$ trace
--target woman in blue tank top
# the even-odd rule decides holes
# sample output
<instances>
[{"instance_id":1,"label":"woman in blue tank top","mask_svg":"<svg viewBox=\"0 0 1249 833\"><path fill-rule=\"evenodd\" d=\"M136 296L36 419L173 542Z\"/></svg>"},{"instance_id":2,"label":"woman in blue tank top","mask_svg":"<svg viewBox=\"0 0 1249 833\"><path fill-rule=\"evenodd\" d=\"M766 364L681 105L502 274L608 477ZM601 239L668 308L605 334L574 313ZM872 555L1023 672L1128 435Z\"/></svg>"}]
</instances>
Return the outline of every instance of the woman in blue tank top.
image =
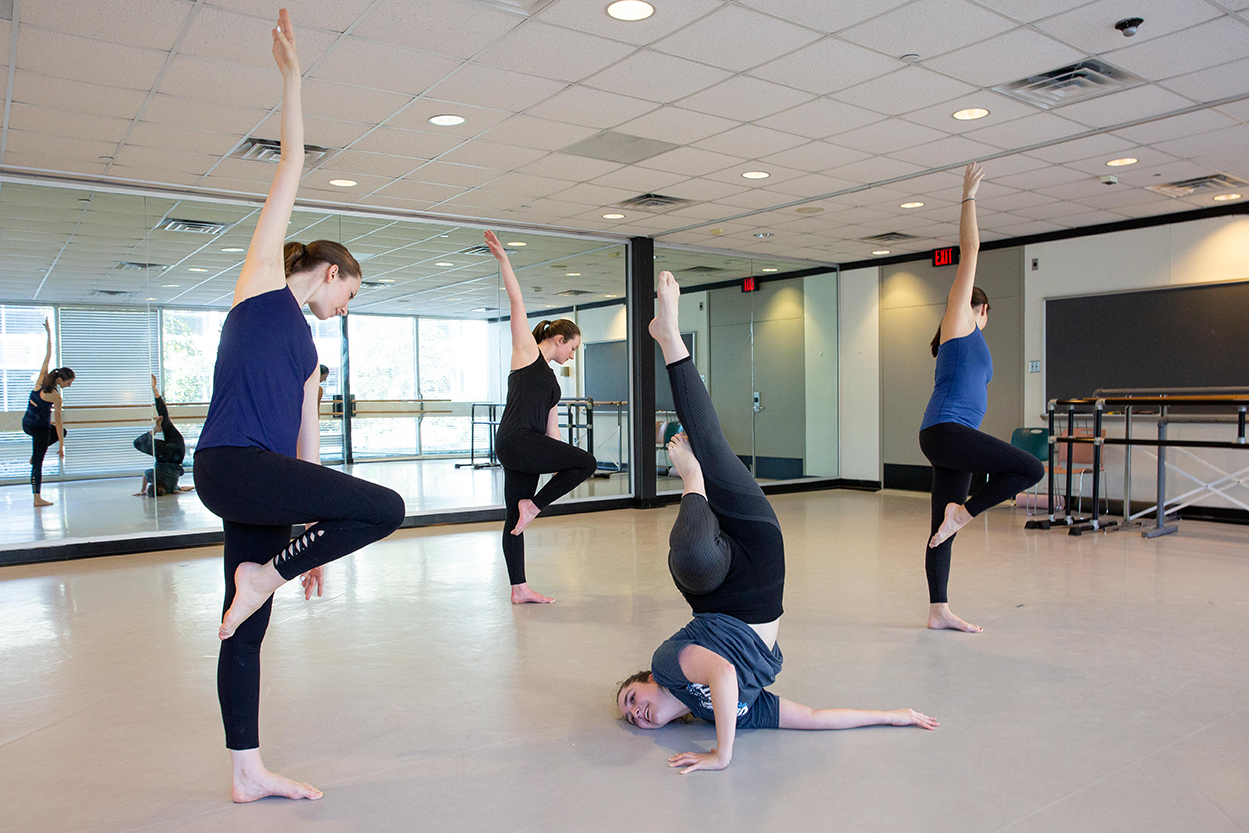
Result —
<instances>
[{"instance_id":1,"label":"woman in blue tank top","mask_svg":"<svg viewBox=\"0 0 1249 833\"><path fill-rule=\"evenodd\" d=\"M259 755L260 646L269 621L274 590L301 575L306 599L322 593L322 565L391 534L405 518L404 501L395 491L319 466L319 370L314 341L301 309L305 304L321 321L345 313L361 282L361 268L345 247L335 242L283 243L303 168L304 144L300 92L301 75L289 15L283 9L273 33L273 53L282 74L281 159L237 283L231 310L223 326L215 369L212 399L195 455L194 478L203 504L223 520L225 588L217 685L227 744L233 761L232 800L243 803L269 796L320 799L319 790L268 771ZM304 524L304 532L292 542L292 525Z\"/></svg>"},{"instance_id":2,"label":"woman in blue tank top","mask_svg":"<svg viewBox=\"0 0 1249 833\"><path fill-rule=\"evenodd\" d=\"M52 349L51 324L45 319L47 338L45 356L35 387L31 392L22 423L23 432L32 438L31 479L34 507L38 508L54 504L41 496L43 462L49 446L59 443L58 455L63 461L65 453L64 437L67 432L63 424L63 403L60 389L69 387L75 379L74 371L66 366L49 371Z\"/></svg>"},{"instance_id":3,"label":"woman in blue tank top","mask_svg":"<svg viewBox=\"0 0 1249 833\"><path fill-rule=\"evenodd\" d=\"M984 291L974 286L979 240L974 199L984 172L979 165L966 166L960 224L960 260L942 322L931 344L936 366L934 390L926 410L919 437L921 450L933 465L931 527L925 562L930 598L928 628L979 632L983 630L950 612L947 590L953 536L974 517L1039 481L1044 472L1040 462L1030 454L978 430L987 409L987 385L992 377L992 358L981 331L987 323L989 304ZM988 474L986 486L968 500L972 473Z\"/></svg>"}]
</instances>

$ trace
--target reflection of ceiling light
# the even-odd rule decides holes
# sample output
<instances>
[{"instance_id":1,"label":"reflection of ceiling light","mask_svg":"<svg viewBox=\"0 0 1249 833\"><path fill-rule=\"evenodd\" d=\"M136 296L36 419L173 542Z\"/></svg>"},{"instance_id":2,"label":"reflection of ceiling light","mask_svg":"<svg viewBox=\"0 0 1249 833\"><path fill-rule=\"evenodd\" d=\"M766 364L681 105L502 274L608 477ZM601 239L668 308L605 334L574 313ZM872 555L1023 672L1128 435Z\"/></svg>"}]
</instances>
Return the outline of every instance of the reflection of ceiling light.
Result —
<instances>
[{"instance_id":1,"label":"reflection of ceiling light","mask_svg":"<svg viewBox=\"0 0 1249 833\"><path fill-rule=\"evenodd\" d=\"M433 116L429 119L429 123L439 126L453 126L461 124L465 122L465 118L456 115L446 114Z\"/></svg>"},{"instance_id":2,"label":"reflection of ceiling light","mask_svg":"<svg viewBox=\"0 0 1249 833\"><path fill-rule=\"evenodd\" d=\"M154 297L150 297L145 299L148 301L154 301L158 299Z\"/></svg>"},{"instance_id":3,"label":"reflection of ceiling light","mask_svg":"<svg viewBox=\"0 0 1249 833\"><path fill-rule=\"evenodd\" d=\"M164 284L163 283L162 288L176 288L180 286L179 284Z\"/></svg>"},{"instance_id":4,"label":"reflection of ceiling light","mask_svg":"<svg viewBox=\"0 0 1249 833\"><path fill-rule=\"evenodd\" d=\"M489 308L483 307L479 307L477 308L473 308L469 311L474 312L485 312L489 311Z\"/></svg>"},{"instance_id":5,"label":"reflection of ceiling light","mask_svg":"<svg viewBox=\"0 0 1249 833\"><path fill-rule=\"evenodd\" d=\"M1110 160L1106 164L1107 166L1116 167L1132 165L1138 162L1138 158L1128 157Z\"/></svg>"},{"instance_id":6,"label":"reflection of ceiling light","mask_svg":"<svg viewBox=\"0 0 1249 833\"><path fill-rule=\"evenodd\" d=\"M614 298L619 296L615 294L614 294L607 294L606 297L610 298Z\"/></svg>"},{"instance_id":7,"label":"reflection of ceiling light","mask_svg":"<svg viewBox=\"0 0 1249 833\"><path fill-rule=\"evenodd\" d=\"M244 251L244 249L240 247L227 247L221 249L222 252L229 253L239 253Z\"/></svg>"},{"instance_id":8,"label":"reflection of ceiling light","mask_svg":"<svg viewBox=\"0 0 1249 833\"><path fill-rule=\"evenodd\" d=\"M438 267L451 267L456 265L450 262L436 262L434 265Z\"/></svg>"},{"instance_id":9,"label":"reflection of ceiling light","mask_svg":"<svg viewBox=\"0 0 1249 833\"><path fill-rule=\"evenodd\" d=\"M1213 197L1213 201L1229 201L1241 199L1242 195L1238 193L1234 193L1230 194L1224 194Z\"/></svg>"},{"instance_id":10,"label":"reflection of ceiling light","mask_svg":"<svg viewBox=\"0 0 1249 833\"><path fill-rule=\"evenodd\" d=\"M516 247L523 247L527 245L527 243L519 241L511 241L506 244L507 246Z\"/></svg>"},{"instance_id":11,"label":"reflection of ceiling light","mask_svg":"<svg viewBox=\"0 0 1249 833\"><path fill-rule=\"evenodd\" d=\"M617 213L603 214L601 218L611 220L623 219L625 215Z\"/></svg>"},{"instance_id":12,"label":"reflection of ceiling light","mask_svg":"<svg viewBox=\"0 0 1249 833\"><path fill-rule=\"evenodd\" d=\"M649 3L642 0L618 0L608 5L606 12L612 18L623 21L639 21L650 17L654 12L653 6Z\"/></svg>"},{"instance_id":13,"label":"reflection of ceiling light","mask_svg":"<svg viewBox=\"0 0 1249 833\"><path fill-rule=\"evenodd\" d=\"M777 272L779 268L771 267L766 267L761 269L762 272Z\"/></svg>"},{"instance_id":14,"label":"reflection of ceiling light","mask_svg":"<svg viewBox=\"0 0 1249 833\"><path fill-rule=\"evenodd\" d=\"M571 277L575 276L579 276L582 274L578 272L567 272L569 273L565 273L565 276Z\"/></svg>"},{"instance_id":15,"label":"reflection of ceiling light","mask_svg":"<svg viewBox=\"0 0 1249 833\"><path fill-rule=\"evenodd\" d=\"M209 271L208 269L199 267L189 267L188 271L195 272L205 272Z\"/></svg>"},{"instance_id":16,"label":"reflection of ceiling light","mask_svg":"<svg viewBox=\"0 0 1249 833\"><path fill-rule=\"evenodd\" d=\"M959 120L974 120L986 117L989 113L988 109L978 108L968 108L956 112L952 114L953 118Z\"/></svg>"},{"instance_id":17,"label":"reflection of ceiling light","mask_svg":"<svg viewBox=\"0 0 1249 833\"><path fill-rule=\"evenodd\" d=\"M871 253L874 255L886 255L890 254L890 250L880 249L882 250L876 250Z\"/></svg>"},{"instance_id":18,"label":"reflection of ceiling light","mask_svg":"<svg viewBox=\"0 0 1249 833\"><path fill-rule=\"evenodd\" d=\"M767 172L759 171L749 171L741 174L742 178L753 179L762 179L767 178L771 175Z\"/></svg>"},{"instance_id":19,"label":"reflection of ceiling light","mask_svg":"<svg viewBox=\"0 0 1249 833\"><path fill-rule=\"evenodd\" d=\"M385 284L395 283L394 279L379 278L377 281L379 283L387 283Z\"/></svg>"},{"instance_id":20,"label":"reflection of ceiling light","mask_svg":"<svg viewBox=\"0 0 1249 833\"><path fill-rule=\"evenodd\" d=\"M462 300L459 298L451 298L447 299L450 302L456 302Z\"/></svg>"},{"instance_id":21,"label":"reflection of ceiling light","mask_svg":"<svg viewBox=\"0 0 1249 833\"><path fill-rule=\"evenodd\" d=\"M917 201L900 204L900 207L904 209L910 209L922 207L925 203Z\"/></svg>"},{"instance_id":22,"label":"reflection of ceiling light","mask_svg":"<svg viewBox=\"0 0 1249 833\"><path fill-rule=\"evenodd\" d=\"M357 181L346 179L334 179L329 181L329 184L338 187L352 187L358 184Z\"/></svg>"},{"instance_id":23,"label":"reflection of ceiling light","mask_svg":"<svg viewBox=\"0 0 1249 833\"><path fill-rule=\"evenodd\" d=\"M768 238L774 236L771 232L760 232L752 235L757 238Z\"/></svg>"}]
</instances>

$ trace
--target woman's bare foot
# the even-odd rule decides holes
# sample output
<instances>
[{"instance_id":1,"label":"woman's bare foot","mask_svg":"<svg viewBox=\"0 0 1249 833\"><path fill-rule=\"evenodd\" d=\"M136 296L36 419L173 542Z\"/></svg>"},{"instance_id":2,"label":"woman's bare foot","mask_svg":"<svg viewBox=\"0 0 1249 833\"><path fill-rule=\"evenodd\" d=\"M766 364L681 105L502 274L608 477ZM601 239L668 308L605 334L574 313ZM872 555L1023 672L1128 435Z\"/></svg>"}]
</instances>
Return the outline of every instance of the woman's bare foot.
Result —
<instances>
[{"instance_id":1,"label":"woman's bare foot","mask_svg":"<svg viewBox=\"0 0 1249 833\"><path fill-rule=\"evenodd\" d=\"M671 364L688 356L689 352L680 336L679 321L679 306L680 288L671 272L664 271L659 274L655 306L656 314L648 326L649 332L660 346L663 353L665 364Z\"/></svg>"},{"instance_id":2,"label":"woman's bare foot","mask_svg":"<svg viewBox=\"0 0 1249 833\"><path fill-rule=\"evenodd\" d=\"M512 604L549 604L555 601L553 598L547 597L535 591L528 587L527 582L511 586L511 600Z\"/></svg>"},{"instance_id":3,"label":"woman's bare foot","mask_svg":"<svg viewBox=\"0 0 1249 833\"><path fill-rule=\"evenodd\" d=\"M971 633L979 633L983 631L981 627L967 622L950 611L948 603L930 604L930 611L927 625L928 629L951 629Z\"/></svg>"},{"instance_id":4,"label":"woman's bare foot","mask_svg":"<svg viewBox=\"0 0 1249 833\"><path fill-rule=\"evenodd\" d=\"M233 777L231 796L234 803L248 803L269 796L275 796L293 799L305 799L316 800L321 798L323 794L309 784L297 782L267 770L260 758L258 749L232 751Z\"/></svg>"},{"instance_id":5,"label":"woman's bare foot","mask_svg":"<svg viewBox=\"0 0 1249 833\"><path fill-rule=\"evenodd\" d=\"M40 495L35 495L33 501L33 506L37 508L42 507L53 505L54 502L44 499Z\"/></svg>"},{"instance_id":6,"label":"woman's bare foot","mask_svg":"<svg viewBox=\"0 0 1249 833\"><path fill-rule=\"evenodd\" d=\"M950 503L945 507L944 520L938 530L930 539L929 548L935 548L955 534L973 519L962 504Z\"/></svg>"},{"instance_id":7,"label":"woman's bare foot","mask_svg":"<svg viewBox=\"0 0 1249 833\"><path fill-rule=\"evenodd\" d=\"M521 535L530 523L539 515L541 511L533 501L529 499L522 499L517 506L520 514L520 518L511 533L513 535Z\"/></svg>"},{"instance_id":8,"label":"woman's bare foot","mask_svg":"<svg viewBox=\"0 0 1249 833\"><path fill-rule=\"evenodd\" d=\"M223 640L231 638L237 628L262 606L285 580L279 575L271 561L264 564L243 561L237 568L235 574L236 589L234 599L223 617L219 632L219 639Z\"/></svg>"},{"instance_id":9,"label":"woman's bare foot","mask_svg":"<svg viewBox=\"0 0 1249 833\"><path fill-rule=\"evenodd\" d=\"M678 433L672 438L667 447L668 454L672 464L672 469L682 478L684 485L683 494L697 493L705 496L705 488L701 466L693 453L686 434Z\"/></svg>"}]
</instances>

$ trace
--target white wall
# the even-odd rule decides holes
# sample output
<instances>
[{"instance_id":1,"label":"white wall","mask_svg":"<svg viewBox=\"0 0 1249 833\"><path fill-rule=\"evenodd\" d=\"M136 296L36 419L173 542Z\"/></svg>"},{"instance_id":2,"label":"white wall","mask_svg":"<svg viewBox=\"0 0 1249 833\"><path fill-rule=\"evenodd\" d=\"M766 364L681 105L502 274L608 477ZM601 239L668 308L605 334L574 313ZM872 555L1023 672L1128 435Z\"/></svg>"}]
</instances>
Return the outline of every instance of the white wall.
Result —
<instances>
[{"instance_id":1,"label":"white wall","mask_svg":"<svg viewBox=\"0 0 1249 833\"><path fill-rule=\"evenodd\" d=\"M838 411L838 329L838 282L836 273L804 277L803 282L805 405L805 460L804 473L809 476L839 476Z\"/></svg>"},{"instance_id":2,"label":"white wall","mask_svg":"<svg viewBox=\"0 0 1249 833\"><path fill-rule=\"evenodd\" d=\"M1249 279L1249 216L1228 216L1025 246L1024 256L1024 359L1044 361L1045 301L1052 298L1139 290L1185 284L1210 283ZM1133 501L1154 500L1156 464L1139 448L1133 452ZM1042 426L1047 401L1042 372L1025 374L1025 423ZM1195 454L1229 472L1249 466L1249 456L1242 451L1192 450ZM1123 448L1107 446L1107 476L1110 498L1121 498L1123 491ZM1230 438L1227 426L1174 426L1168 431L1171 438ZM1183 453L1171 450L1168 458L1205 480L1213 474L1210 470ZM1195 485L1174 473L1168 477L1168 494L1173 497ZM1156 422L1134 422L1134 436L1156 436ZM1107 429L1111 436L1122 435L1122 419L1109 421ZM1233 503L1217 498L1202 499L1201 505L1232 507ZM1242 488L1231 491L1249 503L1249 491ZM1032 259L1037 259L1037 271L1032 271Z\"/></svg>"},{"instance_id":3,"label":"white wall","mask_svg":"<svg viewBox=\"0 0 1249 833\"><path fill-rule=\"evenodd\" d=\"M880 442L881 401L880 332L879 311L880 299L878 266L841 272L839 306L839 386L838 409L840 428L840 478L882 481Z\"/></svg>"}]
</instances>

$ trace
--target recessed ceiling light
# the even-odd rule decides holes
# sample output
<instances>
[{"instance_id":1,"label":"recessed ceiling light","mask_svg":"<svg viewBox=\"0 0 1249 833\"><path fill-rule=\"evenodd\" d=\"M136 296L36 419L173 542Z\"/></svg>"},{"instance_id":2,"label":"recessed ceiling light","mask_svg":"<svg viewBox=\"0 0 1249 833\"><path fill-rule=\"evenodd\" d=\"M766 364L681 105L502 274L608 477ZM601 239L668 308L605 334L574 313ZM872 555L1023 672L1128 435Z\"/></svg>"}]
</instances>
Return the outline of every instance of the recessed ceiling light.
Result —
<instances>
[{"instance_id":1,"label":"recessed ceiling light","mask_svg":"<svg viewBox=\"0 0 1249 833\"><path fill-rule=\"evenodd\" d=\"M623 21L639 21L650 17L654 12L653 6L649 3L642 0L617 0L609 5L606 10L608 15L615 19Z\"/></svg>"},{"instance_id":2,"label":"recessed ceiling light","mask_svg":"<svg viewBox=\"0 0 1249 833\"><path fill-rule=\"evenodd\" d=\"M459 298L451 298L447 299L450 302L456 302L462 300Z\"/></svg>"},{"instance_id":3,"label":"recessed ceiling light","mask_svg":"<svg viewBox=\"0 0 1249 833\"><path fill-rule=\"evenodd\" d=\"M469 311L474 312L486 312L490 310L485 307L479 307L477 308L473 308Z\"/></svg>"},{"instance_id":4,"label":"recessed ceiling light","mask_svg":"<svg viewBox=\"0 0 1249 833\"><path fill-rule=\"evenodd\" d=\"M393 279L378 278L376 282L389 284L391 283L395 283L395 280Z\"/></svg>"},{"instance_id":5,"label":"recessed ceiling light","mask_svg":"<svg viewBox=\"0 0 1249 833\"><path fill-rule=\"evenodd\" d=\"M1242 195L1237 193L1231 194L1224 194L1213 197L1213 201L1229 201L1241 199Z\"/></svg>"},{"instance_id":6,"label":"recessed ceiling light","mask_svg":"<svg viewBox=\"0 0 1249 833\"><path fill-rule=\"evenodd\" d=\"M176 288L180 286L179 284L164 284L163 283L162 288Z\"/></svg>"},{"instance_id":7,"label":"recessed ceiling light","mask_svg":"<svg viewBox=\"0 0 1249 833\"><path fill-rule=\"evenodd\" d=\"M753 179L762 179L767 178L771 175L767 172L759 171L749 171L741 174L742 178Z\"/></svg>"},{"instance_id":8,"label":"recessed ceiling light","mask_svg":"<svg viewBox=\"0 0 1249 833\"><path fill-rule=\"evenodd\" d=\"M602 219L614 220L623 219L625 215L617 213L611 213L602 215Z\"/></svg>"},{"instance_id":9,"label":"recessed ceiling light","mask_svg":"<svg viewBox=\"0 0 1249 833\"><path fill-rule=\"evenodd\" d=\"M1120 158L1111 160L1106 163L1107 166L1115 167L1132 165L1138 162L1138 158L1129 157Z\"/></svg>"},{"instance_id":10,"label":"recessed ceiling light","mask_svg":"<svg viewBox=\"0 0 1249 833\"><path fill-rule=\"evenodd\" d=\"M578 272L568 272L564 275L570 277L576 276L580 276L582 274Z\"/></svg>"},{"instance_id":11,"label":"recessed ceiling light","mask_svg":"<svg viewBox=\"0 0 1249 833\"><path fill-rule=\"evenodd\" d=\"M904 209L911 209L921 207L924 205L924 202L914 201L900 204L900 207Z\"/></svg>"},{"instance_id":12,"label":"recessed ceiling light","mask_svg":"<svg viewBox=\"0 0 1249 833\"><path fill-rule=\"evenodd\" d=\"M619 296L615 294L614 294L606 294L606 297L610 298L614 298Z\"/></svg>"},{"instance_id":13,"label":"recessed ceiling light","mask_svg":"<svg viewBox=\"0 0 1249 833\"><path fill-rule=\"evenodd\" d=\"M154 301L158 299L154 297L150 297L145 299L148 301Z\"/></svg>"},{"instance_id":14,"label":"recessed ceiling light","mask_svg":"<svg viewBox=\"0 0 1249 833\"><path fill-rule=\"evenodd\" d=\"M953 112L952 117L957 120L974 120L986 117L991 112L986 109L980 108L969 108Z\"/></svg>"},{"instance_id":15,"label":"recessed ceiling light","mask_svg":"<svg viewBox=\"0 0 1249 833\"><path fill-rule=\"evenodd\" d=\"M456 265L450 262L436 262L434 265L438 267L451 267Z\"/></svg>"},{"instance_id":16,"label":"recessed ceiling light","mask_svg":"<svg viewBox=\"0 0 1249 833\"><path fill-rule=\"evenodd\" d=\"M346 179L330 179L330 184L337 187L352 187L358 184L357 181Z\"/></svg>"},{"instance_id":17,"label":"recessed ceiling light","mask_svg":"<svg viewBox=\"0 0 1249 833\"><path fill-rule=\"evenodd\" d=\"M871 253L874 255L886 255L890 254L890 250L880 249L882 250L876 250Z\"/></svg>"},{"instance_id":18,"label":"recessed ceiling light","mask_svg":"<svg viewBox=\"0 0 1249 833\"><path fill-rule=\"evenodd\" d=\"M527 242L515 241L511 241L506 244L507 246L516 247L523 247L527 245Z\"/></svg>"},{"instance_id":19,"label":"recessed ceiling light","mask_svg":"<svg viewBox=\"0 0 1249 833\"><path fill-rule=\"evenodd\" d=\"M206 272L210 270L200 267L189 267L188 271L195 272Z\"/></svg>"},{"instance_id":20,"label":"recessed ceiling light","mask_svg":"<svg viewBox=\"0 0 1249 833\"><path fill-rule=\"evenodd\" d=\"M762 272L777 272L779 268L771 267L766 267L761 269Z\"/></svg>"},{"instance_id":21,"label":"recessed ceiling light","mask_svg":"<svg viewBox=\"0 0 1249 833\"><path fill-rule=\"evenodd\" d=\"M244 251L244 249L240 247L227 247L221 249L222 252L229 253L239 253Z\"/></svg>"},{"instance_id":22,"label":"recessed ceiling light","mask_svg":"<svg viewBox=\"0 0 1249 833\"><path fill-rule=\"evenodd\" d=\"M808 214L816 214L824 211L825 209L821 207L809 206L806 206L795 209L795 213Z\"/></svg>"},{"instance_id":23,"label":"recessed ceiling light","mask_svg":"<svg viewBox=\"0 0 1249 833\"><path fill-rule=\"evenodd\" d=\"M465 118L456 115L448 114L443 114L431 117L428 122L437 126L453 126L461 124L465 122Z\"/></svg>"}]
</instances>

